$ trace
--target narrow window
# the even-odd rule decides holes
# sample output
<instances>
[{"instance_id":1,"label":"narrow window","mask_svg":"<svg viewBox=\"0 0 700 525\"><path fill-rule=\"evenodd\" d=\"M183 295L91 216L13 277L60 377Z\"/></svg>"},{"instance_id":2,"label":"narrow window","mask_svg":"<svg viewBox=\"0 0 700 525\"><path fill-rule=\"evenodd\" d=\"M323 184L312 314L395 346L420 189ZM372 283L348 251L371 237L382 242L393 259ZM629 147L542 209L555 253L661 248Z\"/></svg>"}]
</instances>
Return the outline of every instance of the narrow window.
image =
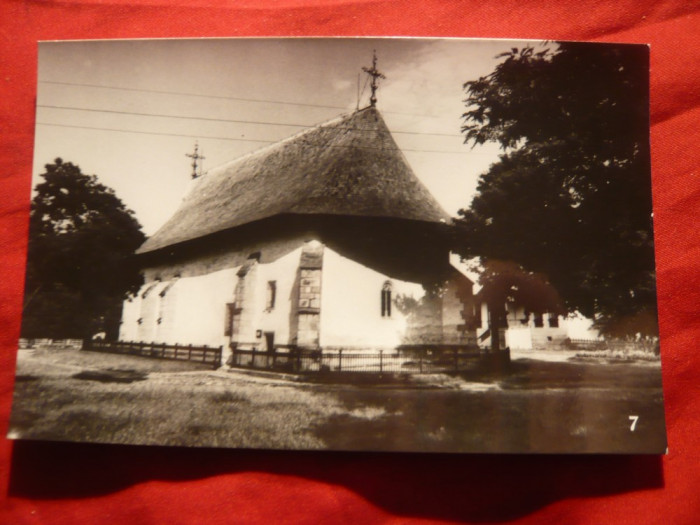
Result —
<instances>
[{"instance_id":1,"label":"narrow window","mask_svg":"<svg viewBox=\"0 0 700 525\"><path fill-rule=\"evenodd\" d=\"M542 313L535 313L533 317L534 317L534 326L537 327L543 327L543 317Z\"/></svg>"},{"instance_id":2,"label":"narrow window","mask_svg":"<svg viewBox=\"0 0 700 525\"><path fill-rule=\"evenodd\" d=\"M148 296L153 289L157 287L160 282L161 281L157 280L150 285L146 287L141 297L144 299Z\"/></svg>"},{"instance_id":3,"label":"narrow window","mask_svg":"<svg viewBox=\"0 0 700 525\"><path fill-rule=\"evenodd\" d=\"M224 336L231 336L235 333L233 329L235 310L235 303L226 303L226 313L224 329Z\"/></svg>"},{"instance_id":4,"label":"narrow window","mask_svg":"<svg viewBox=\"0 0 700 525\"><path fill-rule=\"evenodd\" d=\"M381 292L381 317L391 317L392 288L392 285L390 281L386 281L383 286Z\"/></svg>"},{"instance_id":5,"label":"narrow window","mask_svg":"<svg viewBox=\"0 0 700 525\"><path fill-rule=\"evenodd\" d=\"M475 323L477 327L481 327L482 325L482 312L481 303L477 302L475 302L473 306L474 315L475 321Z\"/></svg>"},{"instance_id":6,"label":"narrow window","mask_svg":"<svg viewBox=\"0 0 700 525\"><path fill-rule=\"evenodd\" d=\"M268 281L267 285L266 302L266 310L270 311L275 308L276 294L276 281Z\"/></svg>"},{"instance_id":7,"label":"narrow window","mask_svg":"<svg viewBox=\"0 0 700 525\"><path fill-rule=\"evenodd\" d=\"M163 298L166 296L170 289L174 286L178 279L174 279L166 284L166 285L159 294L160 297Z\"/></svg>"},{"instance_id":8,"label":"narrow window","mask_svg":"<svg viewBox=\"0 0 700 525\"><path fill-rule=\"evenodd\" d=\"M554 328L555 328L559 327L559 323L558 316L555 314L549 314L549 327Z\"/></svg>"}]
</instances>

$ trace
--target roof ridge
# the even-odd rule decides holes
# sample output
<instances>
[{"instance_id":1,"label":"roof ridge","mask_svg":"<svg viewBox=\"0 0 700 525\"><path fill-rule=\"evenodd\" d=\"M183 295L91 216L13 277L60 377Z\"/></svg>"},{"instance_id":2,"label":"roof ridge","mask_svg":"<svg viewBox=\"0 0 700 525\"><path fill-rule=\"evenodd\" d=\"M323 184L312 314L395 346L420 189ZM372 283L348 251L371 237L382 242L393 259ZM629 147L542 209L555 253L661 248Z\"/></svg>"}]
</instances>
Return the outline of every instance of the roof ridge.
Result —
<instances>
[{"instance_id":1,"label":"roof ridge","mask_svg":"<svg viewBox=\"0 0 700 525\"><path fill-rule=\"evenodd\" d=\"M252 156L281 145L322 128L330 126L339 121L346 120L370 108L371 106L366 107L349 113L343 113L330 119L311 126L279 140L255 149L240 156L225 162L209 170L214 171L244 160Z\"/></svg>"}]
</instances>

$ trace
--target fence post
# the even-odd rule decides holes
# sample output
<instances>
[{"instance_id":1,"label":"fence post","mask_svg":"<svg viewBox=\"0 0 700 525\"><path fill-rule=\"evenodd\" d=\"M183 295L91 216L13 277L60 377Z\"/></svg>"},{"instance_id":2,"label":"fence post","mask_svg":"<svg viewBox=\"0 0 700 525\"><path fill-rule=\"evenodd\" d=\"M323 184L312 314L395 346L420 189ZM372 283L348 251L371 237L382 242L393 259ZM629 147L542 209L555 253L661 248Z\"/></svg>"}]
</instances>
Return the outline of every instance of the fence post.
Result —
<instances>
[{"instance_id":1,"label":"fence post","mask_svg":"<svg viewBox=\"0 0 700 525\"><path fill-rule=\"evenodd\" d=\"M459 359L458 348L455 347L454 350L454 360L455 372L457 372L459 371L459 367L458 360Z\"/></svg>"},{"instance_id":2,"label":"fence post","mask_svg":"<svg viewBox=\"0 0 700 525\"><path fill-rule=\"evenodd\" d=\"M341 372L342 370L342 349L339 349L338 354L338 371Z\"/></svg>"},{"instance_id":3,"label":"fence post","mask_svg":"<svg viewBox=\"0 0 700 525\"><path fill-rule=\"evenodd\" d=\"M165 348L166 344L164 343L162 343L161 348L161 359L165 359Z\"/></svg>"},{"instance_id":4,"label":"fence post","mask_svg":"<svg viewBox=\"0 0 700 525\"><path fill-rule=\"evenodd\" d=\"M297 348L296 351L296 372L302 371L301 370L301 349Z\"/></svg>"},{"instance_id":5,"label":"fence post","mask_svg":"<svg viewBox=\"0 0 700 525\"><path fill-rule=\"evenodd\" d=\"M379 370L381 374L383 371L383 350L380 350L379 353Z\"/></svg>"},{"instance_id":6,"label":"fence post","mask_svg":"<svg viewBox=\"0 0 700 525\"><path fill-rule=\"evenodd\" d=\"M254 346L253 345L252 350L251 365L254 369L255 365L255 355L256 347Z\"/></svg>"},{"instance_id":7,"label":"fence post","mask_svg":"<svg viewBox=\"0 0 700 525\"><path fill-rule=\"evenodd\" d=\"M425 348L421 348L420 350L419 348L419 373L422 374L423 372L423 355L425 351Z\"/></svg>"},{"instance_id":8,"label":"fence post","mask_svg":"<svg viewBox=\"0 0 700 525\"><path fill-rule=\"evenodd\" d=\"M214 363L214 367L215 369L221 367L222 365L223 345L219 345L218 357L217 355Z\"/></svg>"},{"instance_id":9,"label":"fence post","mask_svg":"<svg viewBox=\"0 0 700 525\"><path fill-rule=\"evenodd\" d=\"M192 344L189 344L188 347L188 361L191 361L192 353Z\"/></svg>"},{"instance_id":10,"label":"fence post","mask_svg":"<svg viewBox=\"0 0 700 525\"><path fill-rule=\"evenodd\" d=\"M139 341L139 353L138 355L142 356L143 354L143 349L144 343L143 341Z\"/></svg>"}]
</instances>

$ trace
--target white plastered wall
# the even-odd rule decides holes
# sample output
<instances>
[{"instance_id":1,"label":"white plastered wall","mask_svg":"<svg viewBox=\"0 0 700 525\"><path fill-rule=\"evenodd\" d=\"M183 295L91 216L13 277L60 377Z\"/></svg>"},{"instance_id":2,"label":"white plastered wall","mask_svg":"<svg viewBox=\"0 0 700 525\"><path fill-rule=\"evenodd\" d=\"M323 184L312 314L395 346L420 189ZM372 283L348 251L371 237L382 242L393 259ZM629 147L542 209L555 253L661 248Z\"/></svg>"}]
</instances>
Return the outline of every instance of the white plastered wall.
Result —
<instances>
[{"instance_id":1,"label":"white plastered wall","mask_svg":"<svg viewBox=\"0 0 700 525\"><path fill-rule=\"evenodd\" d=\"M120 340L192 345L227 346L229 341L224 334L226 318L226 304L233 302L239 266L195 276L183 277L160 283L146 283L132 301L124 301ZM299 248L267 264L257 264L254 272L250 272L246 277L252 280L253 293L245 307L250 310L249 326L243 327L243 336L248 342L264 344L262 338L256 338L256 332L274 332L276 344L289 344L289 329L294 285L301 252ZM276 296L274 309L266 309L266 290L268 281L276 281ZM145 290L150 290L145 299L141 297ZM161 296L161 292L167 288L165 294Z\"/></svg>"},{"instance_id":2,"label":"white plastered wall","mask_svg":"<svg viewBox=\"0 0 700 525\"><path fill-rule=\"evenodd\" d=\"M123 302L121 323L119 333L119 340L124 341L134 341L138 340L138 319L140 318L141 308L141 294L143 291L143 286L136 295L131 296Z\"/></svg>"},{"instance_id":3,"label":"white plastered wall","mask_svg":"<svg viewBox=\"0 0 700 525\"><path fill-rule=\"evenodd\" d=\"M249 342L257 342L263 350L265 346L265 340L256 336L257 332L273 332L275 344L289 345L291 312L292 311L293 287L295 283L302 249L298 248L272 262L265 264L258 264L255 274L254 295L250 305L245 306L252 308ZM274 281L276 285L276 293L275 304L272 309L267 309L266 304L268 282Z\"/></svg>"},{"instance_id":4,"label":"white plastered wall","mask_svg":"<svg viewBox=\"0 0 700 525\"><path fill-rule=\"evenodd\" d=\"M390 318L381 316L381 292L383 284L388 280L392 282L392 300L398 294L404 294L419 299L424 295L423 287L419 284L393 279L342 256L326 247L324 251L321 289L320 344L322 348L332 347L355 348L392 348L400 344L406 328L406 318L393 304Z\"/></svg>"},{"instance_id":5,"label":"white plastered wall","mask_svg":"<svg viewBox=\"0 0 700 525\"><path fill-rule=\"evenodd\" d=\"M227 339L224 335L226 308L227 303L232 302L236 279L235 268L231 268L197 276L180 278L178 281L163 299L173 304L163 312L170 312L171 318L161 325L166 327L160 334L162 341L171 344L185 344L218 346L227 344Z\"/></svg>"}]
</instances>

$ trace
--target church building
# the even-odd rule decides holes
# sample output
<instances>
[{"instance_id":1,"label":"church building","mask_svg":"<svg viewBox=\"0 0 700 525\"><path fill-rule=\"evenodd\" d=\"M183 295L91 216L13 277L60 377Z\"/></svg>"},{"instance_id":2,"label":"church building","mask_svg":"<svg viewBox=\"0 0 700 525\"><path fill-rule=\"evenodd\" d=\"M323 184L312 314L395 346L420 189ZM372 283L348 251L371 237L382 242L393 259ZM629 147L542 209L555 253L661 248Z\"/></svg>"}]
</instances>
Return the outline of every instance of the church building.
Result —
<instances>
[{"instance_id":1,"label":"church building","mask_svg":"<svg viewBox=\"0 0 700 525\"><path fill-rule=\"evenodd\" d=\"M414 174L373 102L370 106L304 131L221 166L194 180L190 191L174 214L136 253L146 281L137 295L124 302L120 341L224 346L224 363L231 360L231 349L253 349L269 352L288 349L374 351L407 348L418 345L457 345L476 348L479 309L472 292L472 282L449 262L449 216Z\"/></svg>"}]
</instances>

